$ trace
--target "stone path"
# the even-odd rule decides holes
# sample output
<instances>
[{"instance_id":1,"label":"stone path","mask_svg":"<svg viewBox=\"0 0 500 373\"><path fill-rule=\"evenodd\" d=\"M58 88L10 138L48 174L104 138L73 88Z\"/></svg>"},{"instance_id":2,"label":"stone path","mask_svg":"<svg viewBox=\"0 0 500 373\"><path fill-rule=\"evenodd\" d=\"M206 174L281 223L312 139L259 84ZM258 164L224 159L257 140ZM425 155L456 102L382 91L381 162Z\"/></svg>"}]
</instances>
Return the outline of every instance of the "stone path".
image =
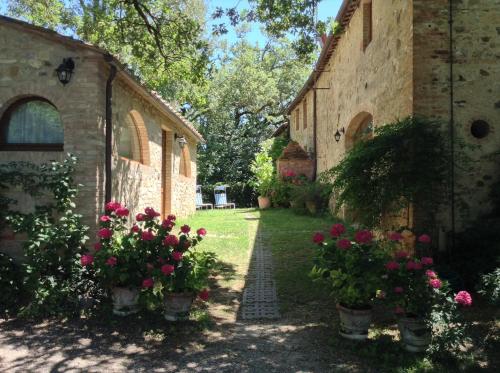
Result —
<instances>
[{"instance_id":1,"label":"stone path","mask_svg":"<svg viewBox=\"0 0 500 373\"><path fill-rule=\"evenodd\" d=\"M256 235L249 268L244 289L241 310L241 318L244 320L267 319L276 319L280 317L279 312L278 301L275 282L273 278L273 271L272 254L270 248L264 245L262 229L258 229ZM250 215L246 215L246 219L251 220L254 218Z\"/></svg>"}]
</instances>

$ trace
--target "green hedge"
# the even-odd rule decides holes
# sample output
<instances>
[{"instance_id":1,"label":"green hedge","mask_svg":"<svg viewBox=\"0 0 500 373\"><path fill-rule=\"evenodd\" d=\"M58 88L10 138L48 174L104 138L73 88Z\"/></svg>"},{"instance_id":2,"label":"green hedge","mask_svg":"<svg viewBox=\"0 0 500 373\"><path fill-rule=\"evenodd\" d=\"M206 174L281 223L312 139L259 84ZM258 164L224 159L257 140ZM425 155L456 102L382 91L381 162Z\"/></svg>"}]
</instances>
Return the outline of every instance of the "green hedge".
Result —
<instances>
[{"instance_id":1,"label":"green hedge","mask_svg":"<svg viewBox=\"0 0 500 373\"><path fill-rule=\"evenodd\" d=\"M241 183L237 183L223 184L228 186L227 190L228 198L228 202L234 202L237 208L246 207L255 207L257 204L257 193L255 189L247 183L239 182ZM222 184L210 184L208 185L203 185L202 187L203 203L215 203L214 194L214 187Z\"/></svg>"}]
</instances>

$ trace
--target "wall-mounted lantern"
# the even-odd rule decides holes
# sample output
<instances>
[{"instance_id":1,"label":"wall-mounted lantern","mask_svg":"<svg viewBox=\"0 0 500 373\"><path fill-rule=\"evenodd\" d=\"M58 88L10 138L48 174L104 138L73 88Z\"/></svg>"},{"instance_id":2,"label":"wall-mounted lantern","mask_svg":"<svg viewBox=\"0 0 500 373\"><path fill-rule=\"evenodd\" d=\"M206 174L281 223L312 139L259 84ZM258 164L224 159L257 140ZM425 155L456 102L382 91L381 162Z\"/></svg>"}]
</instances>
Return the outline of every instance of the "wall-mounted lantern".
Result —
<instances>
[{"instance_id":1,"label":"wall-mounted lantern","mask_svg":"<svg viewBox=\"0 0 500 373\"><path fill-rule=\"evenodd\" d=\"M73 71L75 67L75 64L72 58L64 58L63 61L58 67L55 71L57 72L58 78L60 82L64 85L65 85L70 82Z\"/></svg>"},{"instance_id":2,"label":"wall-mounted lantern","mask_svg":"<svg viewBox=\"0 0 500 373\"><path fill-rule=\"evenodd\" d=\"M184 136L181 136L176 133L174 136L175 140L177 140L178 143L181 149L187 144L187 141Z\"/></svg>"},{"instance_id":3,"label":"wall-mounted lantern","mask_svg":"<svg viewBox=\"0 0 500 373\"><path fill-rule=\"evenodd\" d=\"M344 134L345 134L345 130L343 126L340 130L340 132L338 128L337 129L337 130L334 136L337 143L339 142L341 137L341 133Z\"/></svg>"}]
</instances>

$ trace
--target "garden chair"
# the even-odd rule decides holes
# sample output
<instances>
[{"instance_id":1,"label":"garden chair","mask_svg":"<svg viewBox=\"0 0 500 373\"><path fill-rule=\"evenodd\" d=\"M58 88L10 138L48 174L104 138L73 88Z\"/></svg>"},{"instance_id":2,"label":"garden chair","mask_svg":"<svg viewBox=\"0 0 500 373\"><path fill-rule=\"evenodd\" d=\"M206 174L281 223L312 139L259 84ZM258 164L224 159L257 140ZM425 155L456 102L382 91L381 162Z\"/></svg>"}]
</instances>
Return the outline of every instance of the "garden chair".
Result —
<instances>
[{"instance_id":1,"label":"garden chair","mask_svg":"<svg viewBox=\"0 0 500 373\"><path fill-rule=\"evenodd\" d=\"M215 204L215 208L235 208L235 203L231 203L227 201L227 194L226 192L227 188L226 184L221 186L216 186L214 189Z\"/></svg>"},{"instance_id":2,"label":"garden chair","mask_svg":"<svg viewBox=\"0 0 500 373\"><path fill-rule=\"evenodd\" d=\"M213 204L211 203L204 203L202 197L202 192L201 187L202 186L198 185L196 187L196 209L201 209L208 208L213 209Z\"/></svg>"}]
</instances>

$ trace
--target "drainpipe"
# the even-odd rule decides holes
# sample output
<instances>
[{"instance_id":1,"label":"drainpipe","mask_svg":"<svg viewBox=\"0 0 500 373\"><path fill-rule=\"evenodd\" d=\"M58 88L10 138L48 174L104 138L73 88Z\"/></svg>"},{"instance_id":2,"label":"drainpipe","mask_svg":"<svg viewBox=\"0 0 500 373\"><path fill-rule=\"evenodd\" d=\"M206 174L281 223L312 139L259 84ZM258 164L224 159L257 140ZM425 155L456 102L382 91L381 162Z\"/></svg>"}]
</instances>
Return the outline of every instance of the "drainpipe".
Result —
<instances>
[{"instance_id":1,"label":"drainpipe","mask_svg":"<svg viewBox=\"0 0 500 373\"><path fill-rule=\"evenodd\" d=\"M317 161L318 157L317 144L317 98L316 83L316 79L317 77L315 72L314 76L313 89L313 138L314 148L313 171L313 175L312 177L313 181L316 180L317 172Z\"/></svg>"},{"instance_id":2,"label":"drainpipe","mask_svg":"<svg viewBox=\"0 0 500 373\"><path fill-rule=\"evenodd\" d=\"M454 165L455 157L454 150L455 146L454 119L454 83L453 79L454 67L453 34L453 0L449 0L449 68L450 90L450 116L449 127L451 160L450 169L450 201L451 207L450 211L451 225L451 252L455 247L455 236L456 230L455 219L456 215L455 206L455 163ZM448 260L450 256L450 250L448 250Z\"/></svg>"},{"instance_id":3,"label":"drainpipe","mask_svg":"<svg viewBox=\"0 0 500 373\"><path fill-rule=\"evenodd\" d=\"M112 191L112 124L112 84L117 72L116 66L112 62L112 58L109 56L105 56L105 59L108 63L110 67L109 75L106 83L105 102L105 201L106 203L111 201Z\"/></svg>"}]
</instances>

